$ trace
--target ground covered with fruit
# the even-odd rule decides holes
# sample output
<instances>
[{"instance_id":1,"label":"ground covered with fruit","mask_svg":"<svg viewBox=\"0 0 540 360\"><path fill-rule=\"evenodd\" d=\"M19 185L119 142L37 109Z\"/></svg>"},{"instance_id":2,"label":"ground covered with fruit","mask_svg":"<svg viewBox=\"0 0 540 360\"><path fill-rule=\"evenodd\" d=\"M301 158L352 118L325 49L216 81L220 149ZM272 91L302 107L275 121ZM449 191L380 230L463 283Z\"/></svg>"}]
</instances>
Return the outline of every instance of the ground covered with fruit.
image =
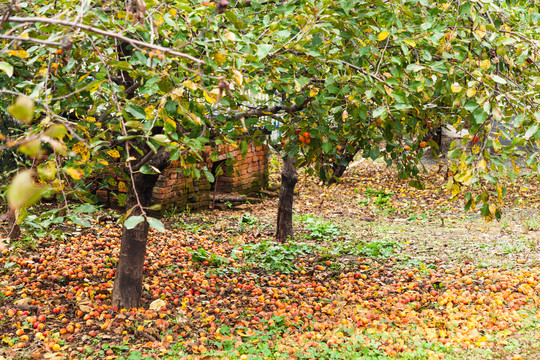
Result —
<instances>
[{"instance_id":1,"label":"ground covered with fruit","mask_svg":"<svg viewBox=\"0 0 540 360\"><path fill-rule=\"evenodd\" d=\"M540 193L536 180L525 177L510 186L502 221L487 223L478 214L462 212L463 203L448 203L444 185L445 169L435 168L425 175L426 191L413 190L398 179L394 170L367 161L353 167L339 184L326 188L308 176L301 176L295 203L295 239L282 245L272 241L278 199L267 191L260 202L226 210L194 213L165 212L166 232L150 232L141 309L114 309L110 300L122 229L116 224L117 214L108 210L78 213L93 226L87 228L53 220L62 213L36 212L23 237L0 256L0 359L331 359L540 359ZM275 188L279 176L272 174Z\"/></svg>"}]
</instances>

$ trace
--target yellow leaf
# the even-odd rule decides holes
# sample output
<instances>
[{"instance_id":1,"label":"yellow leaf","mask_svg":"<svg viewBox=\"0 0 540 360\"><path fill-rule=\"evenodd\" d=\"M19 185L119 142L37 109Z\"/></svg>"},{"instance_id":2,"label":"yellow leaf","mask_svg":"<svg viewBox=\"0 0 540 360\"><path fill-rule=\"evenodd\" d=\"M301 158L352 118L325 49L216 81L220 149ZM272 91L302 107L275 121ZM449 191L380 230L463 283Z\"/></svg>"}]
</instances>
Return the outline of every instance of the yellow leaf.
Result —
<instances>
[{"instance_id":1,"label":"yellow leaf","mask_svg":"<svg viewBox=\"0 0 540 360\"><path fill-rule=\"evenodd\" d=\"M216 102L216 98L213 97L211 93L210 93L205 90L204 91L204 96L207 102L211 103L209 104L214 104Z\"/></svg>"},{"instance_id":2,"label":"yellow leaf","mask_svg":"<svg viewBox=\"0 0 540 360\"><path fill-rule=\"evenodd\" d=\"M319 89L317 88L312 88L310 91L309 96L312 97L316 96L319 92Z\"/></svg>"},{"instance_id":3,"label":"yellow leaf","mask_svg":"<svg viewBox=\"0 0 540 360\"><path fill-rule=\"evenodd\" d=\"M299 91L303 88L302 87L299 82L295 79L294 82L294 88L296 92L301 92Z\"/></svg>"},{"instance_id":4,"label":"yellow leaf","mask_svg":"<svg viewBox=\"0 0 540 360\"><path fill-rule=\"evenodd\" d=\"M79 143L74 144L72 148L72 151L76 153L80 158L81 159L76 162L79 163L83 163L89 160L90 156L89 150L86 145L82 142L77 142Z\"/></svg>"},{"instance_id":5,"label":"yellow leaf","mask_svg":"<svg viewBox=\"0 0 540 360\"><path fill-rule=\"evenodd\" d=\"M404 39L403 41L405 44L414 48L416 47L416 42L414 40L410 39Z\"/></svg>"},{"instance_id":6,"label":"yellow leaf","mask_svg":"<svg viewBox=\"0 0 540 360\"><path fill-rule=\"evenodd\" d=\"M101 164L106 166L109 165L108 161L107 161L103 159L98 159L97 161Z\"/></svg>"},{"instance_id":7,"label":"yellow leaf","mask_svg":"<svg viewBox=\"0 0 540 360\"><path fill-rule=\"evenodd\" d=\"M175 88L171 93L171 98L172 96L173 100L177 100L181 97L182 97L185 91L185 89L183 88Z\"/></svg>"},{"instance_id":8,"label":"yellow leaf","mask_svg":"<svg viewBox=\"0 0 540 360\"><path fill-rule=\"evenodd\" d=\"M476 89L474 88L469 88L467 91L467 97L471 98L472 97L476 94Z\"/></svg>"},{"instance_id":9,"label":"yellow leaf","mask_svg":"<svg viewBox=\"0 0 540 360\"><path fill-rule=\"evenodd\" d=\"M198 85L192 81L191 80L187 80L182 83L182 84L189 89L193 91L195 91L197 89Z\"/></svg>"},{"instance_id":10,"label":"yellow leaf","mask_svg":"<svg viewBox=\"0 0 540 360\"><path fill-rule=\"evenodd\" d=\"M478 164L479 168L483 169L481 170L486 170L487 166L487 161L486 163L485 159L481 159Z\"/></svg>"},{"instance_id":11,"label":"yellow leaf","mask_svg":"<svg viewBox=\"0 0 540 360\"><path fill-rule=\"evenodd\" d=\"M164 120L164 123L169 125L175 129L176 129L177 126L175 121L171 118L170 117L166 117Z\"/></svg>"},{"instance_id":12,"label":"yellow leaf","mask_svg":"<svg viewBox=\"0 0 540 360\"><path fill-rule=\"evenodd\" d=\"M145 111L146 117L147 119L151 117L152 113L154 110L155 106L151 105L147 107L146 106Z\"/></svg>"},{"instance_id":13,"label":"yellow leaf","mask_svg":"<svg viewBox=\"0 0 540 360\"><path fill-rule=\"evenodd\" d=\"M348 112L349 111L345 110L342 112L342 116L341 116L343 121L345 121L349 116Z\"/></svg>"},{"instance_id":14,"label":"yellow leaf","mask_svg":"<svg viewBox=\"0 0 540 360\"><path fill-rule=\"evenodd\" d=\"M233 71L234 80L236 84L240 87L242 86L243 82L243 76L241 72L235 69Z\"/></svg>"},{"instance_id":15,"label":"yellow leaf","mask_svg":"<svg viewBox=\"0 0 540 360\"><path fill-rule=\"evenodd\" d=\"M118 184L118 190L121 192L127 192L128 190L128 189L125 182L121 181L119 181Z\"/></svg>"},{"instance_id":16,"label":"yellow leaf","mask_svg":"<svg viewBox=\"0 0 540 360\"><path fill-rule=\"evenodd\" d=\"M474 145L472 148L472 153L474 154L478 154L480 151L480 147L478 145Z\"/></svg>"},{"instance_id":17,"label":"yellow leaf","mask_svg":"<svg viewBox=\"0 0 540 360\"><path fill-rule=\"evenodd\" d=\"M488 59L486 59L480 62L480 67L484 70L488 70L490 68L491 64L490 60Z\"/></svg>"},{"instance_id":18,"label":"yellow leaf","mask_svg":"<svg viewBox=\"0 0 540 360\"><path fill-rule=\"evenodd\" d=\"M190 119L198 125L201 125L202 123L200 117L199 117L196 115L192 113L189 113L189 115Z\"/></svg>"},{"instance_id":19,"label":"yellow leaf","mask_svg":"<svg viewBox=\"0 0 540 360\"><path fill-rule=\"evenodd\" d=\"M81 169L68 167L64 169L66 173L68 173L73 179L77 180L81 179L84 175L84 173Z\"/></svg>"},{"instance_id":20,"label":"yellow leaf","mask_svg":"<svg viewBox=\"0 0 540 360\"><path fill-rule=\"evenodd\" d=\"M29 56L29 53L27 52L23 49L18 49L20 50L10 50L8 53L9 55L18 57L23 58L25 58Z\"/></svg>"},{"instance_id":21,"label":"yellow leaf","mask_svg":"<svg viewBox=\"0 0 540 360\"><path fill-rule=\"evenodd\" d=\"M390 34L390 32L386 31L381 31L383 32L379 33L378 37L378 41L382 41L386 39Z\"/></svg>"},{"instance_id":22,"label":"yellow leaf","mask_svg":"<svg viewBox=\"0 0 540 360\"><path fill-rule=\"evenodd\" d=\"M176 17L177 11L176 9L175 9L170 9L169 12L170 15L174 17L175 15Z\"/></svg>"},{"instance_id":23,"label":"yellow leaf","mask_svg":"<svg viewBox=\"0 0 540 360\"><path fill-rule=\"evenodd\" d=\"M226 57L223 53L219 52L217 52L214 56L214 57L216 60L217 61L221 64L222 64L226 61Z\"/></svg>"},{"instance_id":24,"label":"yellow leaf","mask_svg":"<svg viewBox=\"0 0 540 360\"><path fill-rule=\"evenodd\" d=\"M110 150L106 152L108 153L107 154L113 158L119 158L120 156L119 152L116 150Z\"/></svg>"},{"instance_id":25,"label":"yellow leaf","mask_svg":"<svg viewBox=\"0 0 540 360\"><path fill-rule=\"evenodd\" d=\"M224 38L229 41L235 41L236 39L236 38L235 34L227 30L226 29L223 33Z\"/></svg>"},{"instance_id":26,"label":"yellow leaf","mask_svg":"<svg viewBox=\"0 0 540 360\"><path fill-rule=\"evenodd\" d=\"M90 122L94 122L96 121L95 117L89 116L88 117L87 115L86 120Z\"/></svg>"},{"instance_id":27,"label":"yellow leaf","mask_svg":"<svg viewBox=\"0 0 540 360\"><path fill-rule=\"evenodd\" d=\"M486 26L481 24L475 32L480 38L483 38L486 34Z\"/></svg>"},{"instance_id":28,"label":"yellow leaf","mask_svg":"<svg viewBox=\"0 0 540 360\"><path fill-rule=\"evenodd\" d=\"M48 69L46 68L41 68L41 70L40 68L36 74L36 77L45 77L47 74L48 73Z\"/></svg>"},{"instance_id":29,"label":"yellow leaf","mask_svg":"<svg viewBox=\"0 0 540 360\"><path fill-rule=\"evenodd\" d=\"M451 85L451 90L453 93L457 93L461 91L462 89L462 87L457 83L455 83Z\"/></svg>"}]
</instances>

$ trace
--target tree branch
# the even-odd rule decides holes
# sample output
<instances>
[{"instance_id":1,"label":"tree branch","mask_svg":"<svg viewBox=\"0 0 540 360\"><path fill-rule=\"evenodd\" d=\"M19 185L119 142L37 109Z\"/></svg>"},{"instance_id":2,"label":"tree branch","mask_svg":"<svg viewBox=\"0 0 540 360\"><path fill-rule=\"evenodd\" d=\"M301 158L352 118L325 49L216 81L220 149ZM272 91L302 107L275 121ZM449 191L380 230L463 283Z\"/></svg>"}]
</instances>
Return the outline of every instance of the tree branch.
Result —
<instances>
[{"instance_id":1,"label":"tree branch","mask_svg":"<svg viewBox=\"0 0 540 360\"><path fill-rule=\"evenodd\" d=\"M257 117L267 116L275 114L281 111L285 111L287 113L292 113L303 110L307 106L311 99L311 98L307 97L303 103L290 106L278 105L263 108L259 108L235 114L230 117L230 119L235 119L237 120L242 118Z\"/></svg>"},{"instance_id":2,"label":"tree branch","mask_svg":"<svg viewBox=\"0 0 540 360\"><path fill-rule=\"evenodd\" d=\"M132 167L132 171L137 171L145 164L155 155L158 154L151 150L139 160L137 164Z\"/></svg>"},{"instance_id":3,"label":"tree branch","mask_svg":"<svg viewBox=\"0 0 540 360\"><path fill-rule=\"evenodd\" d=\"M21 41L25 41L43 44L45 45L57 47L64 47L67 45L63 43L62 43L43 40L28 37L28 38L18 36L4 35L0 35L0 39L12 40Z\"/></svg>"},{"instance_id":4,"label":"tree branch","mask_svg":"<svg viewBox=\"0 0 540 360\"><path fill-rule=\"evenodd\" d=\"M82 24L62 20L37 17L10 17L6 20L9 22L22 23L44 23L65 26L73 28L77 28L86 31L121 40L130 44L161 51L161 52L187 59L200 64L205 64L205 62L190 55L172 50L168 48L152 44L129 38L117 33L107 31L94 27Z\"/></svg>"}]
</instances>

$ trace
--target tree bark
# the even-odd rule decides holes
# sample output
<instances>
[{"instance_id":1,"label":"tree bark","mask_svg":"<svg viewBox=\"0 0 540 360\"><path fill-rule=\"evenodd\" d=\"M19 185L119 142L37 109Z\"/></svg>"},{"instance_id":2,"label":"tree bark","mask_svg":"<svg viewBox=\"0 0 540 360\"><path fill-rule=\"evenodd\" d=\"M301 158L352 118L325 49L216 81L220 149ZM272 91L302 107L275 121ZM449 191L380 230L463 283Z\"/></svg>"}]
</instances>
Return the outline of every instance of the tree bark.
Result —
<instances>
[{"instance_id":1,"label":"tree bark","mask_svg":"<svg viewBox=\"0 0 540 360\"><path fill-rule=\"evenodd\" d=\"M278 210L277 219L276 240L282 243L288 239L293 237L293 221L292 219L293 211L294 189L298 179L295 163L296 159L291 157L283 157L283 169L281 175L281 185L279 195Z\"/></svg>"},{"instance_id":2,"label":"tree bark","mask_svg":"<svg viewBox=\"0 0 540 360\"><path fill-rule=\"evenodd\" d=\"M143 272L149 227L148 222L144 221L132 229L123 228L119 258L112 294L112 304L118 308L128 308L139 307L142 294L143 276ZM135 173L133 178L134 184L129 188L126 201L126 209L130 209L134 207L131 216L142 214L142 209L138 206L137 197L138 196L141 207L147 207L151 206L153 191L160 174L149 174ZM161 171L165 169L169 162L169 154L162 149L147 163L157 168Z\"/></svg>"},{"instance_id":3,"label":"tree bark","mask_svg":"<svg viewBox=\"0 0 540 360\"><path fill-rule=\"evenodd\" d=\"M0 216L0 221L5 220L7 221L7 227L5 233L7 237L11 240L15 240L19 238L21 235L20 227L17 223L17 214L15 210L14 209L10 209L5 213L1 215Z\"/></svg>"}]
</instances>

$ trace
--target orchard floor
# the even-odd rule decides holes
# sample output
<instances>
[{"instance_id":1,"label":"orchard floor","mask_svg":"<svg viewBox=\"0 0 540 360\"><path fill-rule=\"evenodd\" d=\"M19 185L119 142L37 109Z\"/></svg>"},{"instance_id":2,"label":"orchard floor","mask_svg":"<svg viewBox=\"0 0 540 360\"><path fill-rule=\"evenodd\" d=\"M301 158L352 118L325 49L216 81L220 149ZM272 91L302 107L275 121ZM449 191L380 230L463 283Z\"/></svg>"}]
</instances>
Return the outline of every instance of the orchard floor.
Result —
<instances>
[{"instance_id":1,"label":"orchard floor","mask_svg":"<svg viewBox=\"0 0 540 360\"><path fill-rule=\"evenodd\" d=\"M0 359L388 359L540 359L540 192L536 181L523 178L510 188L502 221L487 223L477 214L462 212L462 203L448 203L444 187L444 171L426 174L426 191L413 190L397 179L395 171L370 162L364 162L351 169L340 184L327 189L308 176L301 176L295 201L295 240L277 245L272 239L278 198L267 196L260 202L225 211L210 211L190 214L166 212L166 233L150 233L142 308L126 310L110 308L110 296L119 247L120 229L110 215L91 214L92 230L67 225L68 239L35 238L14 245L0 259ZM276 172L271 178L275 188L279 177Z\"/></svg>"}]
</instances>

